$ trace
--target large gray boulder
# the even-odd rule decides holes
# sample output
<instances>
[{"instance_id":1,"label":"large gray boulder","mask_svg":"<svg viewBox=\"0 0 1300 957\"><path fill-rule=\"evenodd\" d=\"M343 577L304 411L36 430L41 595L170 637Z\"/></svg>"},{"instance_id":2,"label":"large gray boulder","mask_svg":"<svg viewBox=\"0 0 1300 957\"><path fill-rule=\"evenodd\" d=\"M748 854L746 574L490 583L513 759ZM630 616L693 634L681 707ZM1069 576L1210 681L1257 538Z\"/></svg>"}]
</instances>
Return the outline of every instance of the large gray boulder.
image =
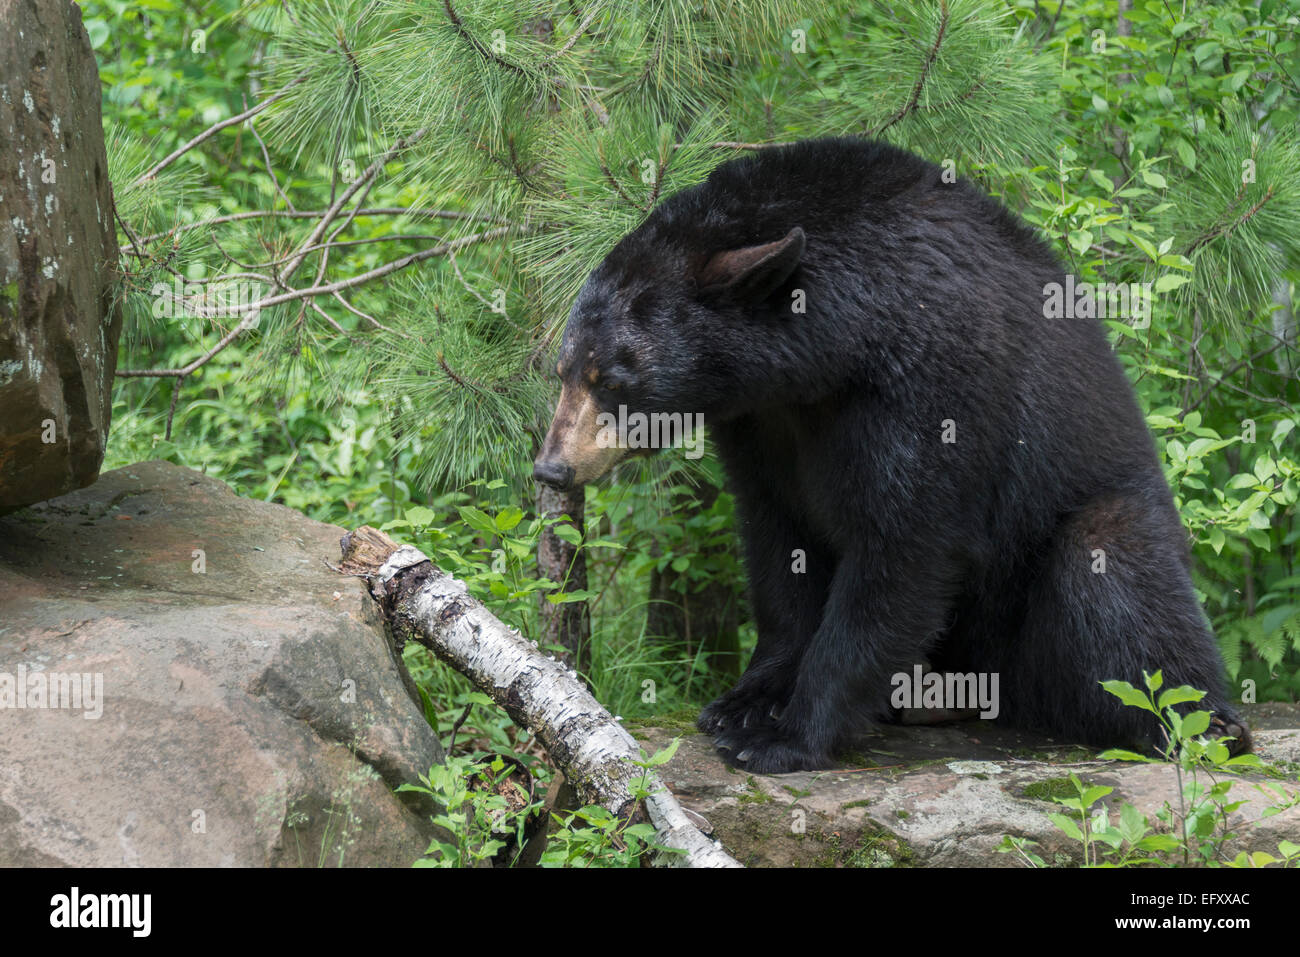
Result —
<instances>
[{"instance_id":1,"label":"large gray boulder","mask_svg":"<svg viewBox=\"0 0 1300 957\"><path fill-rule=\"evenodd\" d=\"M117 257L112 200L101 121L99 76L79 8L68 0L0 0L0 411L0 512L79 488L95 480L102 462L111 413L111 392L122 322L111 296Z\"/></svg>"},{"instance_id":2,"label":"large gray boulder","mask_svg":"<svg viewBox=\"0 0 1300 957\"><path fill-rule=\"evenodd\" d=\"M153 461L107 473L88 488L0 518L0 865L409 865L424 852L432 835L429 809L393 793L444 757L360 580L337 575L323 561L338 559L340 530L279 506L240 498L218 481L173 465ZM90 676L82 701L56 708L32 689L61 685L58 676Z\"/></svg>"}]
</instances>

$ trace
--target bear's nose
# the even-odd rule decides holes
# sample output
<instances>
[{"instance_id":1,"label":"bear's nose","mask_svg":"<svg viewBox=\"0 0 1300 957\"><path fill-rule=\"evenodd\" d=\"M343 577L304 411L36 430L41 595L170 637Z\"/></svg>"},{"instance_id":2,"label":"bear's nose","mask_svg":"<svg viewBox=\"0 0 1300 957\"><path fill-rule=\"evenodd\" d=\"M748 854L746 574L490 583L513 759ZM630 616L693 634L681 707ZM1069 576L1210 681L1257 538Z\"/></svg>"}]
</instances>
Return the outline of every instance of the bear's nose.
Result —
<instances>
[{"instance_id":1,"label":"bear's nose","mask_svg":"<svg viewBox=\"0 0 1300 957\"><path fill-rule=\"evenodd\" d=\"M564 491L569 488L574 480L575 472L573 468L553 460L539 460L535 462L533 475L536 480Z\"/></svg>"}]
</instances>

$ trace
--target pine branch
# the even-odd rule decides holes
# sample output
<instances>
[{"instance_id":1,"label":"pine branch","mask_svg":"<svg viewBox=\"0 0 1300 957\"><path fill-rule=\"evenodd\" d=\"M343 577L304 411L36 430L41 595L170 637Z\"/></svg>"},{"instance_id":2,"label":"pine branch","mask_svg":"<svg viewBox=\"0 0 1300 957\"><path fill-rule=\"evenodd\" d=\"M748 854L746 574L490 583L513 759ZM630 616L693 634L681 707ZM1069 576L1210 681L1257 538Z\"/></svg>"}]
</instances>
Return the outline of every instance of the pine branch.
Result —
<instances>
[{"instance_id":1,"label":"pine branch","mask_svg":"<svg viewBox=\"0 0 1300 957\"><path fill-rule=\"evenodd\" d=\"M1219 224L1217 223L1191 243L1184 255L1189 257L1198 250L1219 237L1228 235L1256 215L1263 206L1273 197L1274 190L1271 185L1260 200L1233 222ZM1229 214L1244 196L1244 185L1234 200L1224 212Z\"/></svg>"},{"instance_id":2,"label":"pine branch","mask_svg":"<svg viewBox=\"0 0 1300 957\"><path fill-rule=\"evenodd\" d=\"M946 0L940 0L941 17L935 38L906 104L873 132L872 136L877 136L915 110L923 88L935 61L949 24L949 10Z\"/></svg>"},{"instance_id":3,"label":"pine branch","mask_svg":"<svg viewBox=\"0 0 1300 957\"><path fill-rule=\"evenodd\" d=\"M492 62L516 74L526 78L530 77L529 71L521 66L505 59L494 53L477 39L464 23L454 8L450 0L443 0L444 9L458 35L476 52L487 61Z\"/></svg>"},{"instance_id":4,"label":"pine branch","mask_svg":"<svg viewBox=\"0 0 1300 957\"><path fill-rule=\"evenodd\" d=\"M584 21L582 21L573 34L565 41L563 45L551 54L544 58L544 62L554 62L563 56L570 50L603 10L600 4L596 3Z\"/></svg>"},{"instance_id":5,"label":"pine branch","mask_svg":"<svg viewBox=\"0 0 1300 957\"><path fill-rule=\"evenodd\" d=\"M306 247L315 245L329 228L342 209L355 195L369 184L386 163L404 149L408 148L423 138L427 132L427 128L420 128L408 136L397 140L392 147L367 167L356 180L331 205L301 246ZM309 253L300 250L299 254L287 265L280 275L283 280L287 280L297 269ZM355 210L350 217L349 222L356 215Z\"/></svg>"},{"instance_id":6,"label":"pine branch","mask_svg":"<svg viewBox=\"0 0 1300 957\"><path fill-rule=\"evenodd\" d=\"M614 176L605 158L603 142L598 142L598 149L599 165L607 181L621 198L630 205L634 206L648 213L650 207L638 202L628 194Z\"/></svg>"}]
</instances>

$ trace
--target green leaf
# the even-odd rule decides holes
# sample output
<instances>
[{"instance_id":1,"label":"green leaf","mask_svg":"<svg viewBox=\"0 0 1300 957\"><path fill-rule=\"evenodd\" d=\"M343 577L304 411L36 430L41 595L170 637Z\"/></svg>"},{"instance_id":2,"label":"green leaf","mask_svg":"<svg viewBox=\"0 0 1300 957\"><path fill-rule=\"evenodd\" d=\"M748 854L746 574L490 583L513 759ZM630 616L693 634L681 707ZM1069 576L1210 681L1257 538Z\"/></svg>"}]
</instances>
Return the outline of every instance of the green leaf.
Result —
<instances>
[{"instance_id":1,"label":"green leaf","mask_svg":"<svg viewBox=\"0 0 1300 957\"><path fill-rule=\"evenodd\" d=\"M1102 760L1114 760L1131 761L1145 763L1162 763L1157 759L1130 751L1122 749L1108 749L1098 754L1098 758Z\"/></svg>"},{"instance_id":2,"label":"green leaf","mask_svg":"<svg viewBox=\"0 0 1300 957\"><path fill-rule=\"evenodd\" d=\"M1153 261L1158 260L1159 254L1156 246L1146 239L1130 231L1127 235L1129 240L1143 252Z\"/></svg>"},{"instance_id":3,"label":"green leaf","mask_svg":"<svg viewBox=\"0 0 1300 957\"><path fill-rule=\"evenodd\" d=\"M1235 756L1224 762L1224 765L1230 767L1263 767L1264 765L1258 755L1251 753Z\"/></svg>"},{"instance_id":4,"label":"green leaf","mask_svg":"<svg viewBox=\"0 0 1300 957\"><path fill-rule=\"evenodd\" d=\"M583 589L567 592L558 592L546 596L548 601L554 604L570 603L588 600L595 597L596 593L589 589Z\"/></svg>"},{"instance_id":5,"label":"green leaf","mask_svg":"<svg viewBox=\"0 0 1300 957\"><path fill-rule=\"evenodd\" d=\"M1089 177L1109 194L1114 192L1115 188L1113 181L1098 169L1093 168L1088 170Z\"/></svg>"},{"instance_id":6,"label":"green leaf","mask_svg":"<svg viewBox=\"0 0 1300 957\"><path fill-rule=\"evenodd\" d=\"M1208 538L1209 543L1214 550L1216 554L1220 554L1226 542L1226 536L1222 529L1216 526L1211 529Z\"/></svg>"},{"instance_id":7,"label":"green leaf","mask_svg":"<svg viewBox=\"0 0 1300 957\"><path fill-rule=\"evenodd\" d=\"M1158 277L1154 284L1154 292L1158 294L1164 293L1180 287L1191 282L1191 277L1174 273L1167 273Z\"/></svg>"},{"instance_id":8,"label":"green leaf","mask_svg":"<svg viewBox=\"0 0 1300 957\"><path fill-rule=\"evenodd\" d=\"M111 33L110 27L103 19L94 18L83 21L88 35L92 49L98 50L108 39Z\"/></svg>"},{"instance_id":9,"label":"green leaf","mask_svg":"<svg viewBox=\"0 0 1300 957\"><path fill-rule=\"evenodd\" d=\"M515 506L511 506L502 510L496 517L495 522L495 526L499 531L504 532L510 531L517 526L522 519L524 514L521 508Z\"/></svg>"},{"instance_id":10,"label":"green leaf","mask_svg":"<svg viewBox=\"0 0 1300 957\"><path fill-rule=\"evenodd\" d=\"M416 686L419 694L425 719L436 734L438 729L437 713L431 699L423 686L418 684Z\"/></svg>"},{"instance_id":11,"label":"green leaf","mask_svg":"<svg viewBox=\"0 0 1300 957\"><path fill-rule=\"evenodd\" d=\"M463 521L472 528L490 536L496 536L496 526L494 520L483 511L472 506L464 505L458 507L458 511Z\"/></svg>"},{"instance_id":12,"label":"green leaf","mask_svg":"<svg viewBox=\"0 0 1300 957\"><path fill-rule=\"evenodd\" d=\"M1197 711L1184 716L1182 724L1182 733L1184 737L1195 737L1205 733L1209 726L1211 719L1211 713L1207 711Z\"/></svg>"},{"instance_id":13,"label":"green leaf","mask_svg":"<svg viewBox=\"0 0 1300 957\"><path fill-rule=\"evenodd\" d=\"M1124 704L1156 713L1146 695L1135 688L1127 682L1115 680L1101 682L1102 687L1107 691L1121 700Z\"/></svg>"},{"instance_id":14,"label":"green leaf","mask_svg":"<svg viewBox=\"0 0 1300 957\"><path fill-rule=\"evenodd\" d=\"M1175 836L1168 834L1150 834L1140 839L1135 846L1141 850L1160 852L1170 852L1178 850L1183 846Z\"/></svg>"},{"instance_id":15,"label":"green leaf","mask_svg":"<svg viewBox=\"0 0 1300 957\"><path fill-rule=\"evenodd\" d=\"M1077 823L1072 819L1064 814L1056 813L1049 813L1047 816L1052 823L1067 836L1074 840L1082 842L1084 839Z\"/></svg>"},{"instance_id":16,"label":"green leaf","mask_svg":"<svg viewBox=\"0 0 1300 957\"><path fill-rule=\"evenodd\" d=\"M1133 804L1126 802L1121 807L1119 817L1119 827L1125 839L1131 844L1135 844L1142 838L1148 827L1145 817L1141 813Z\"/></svg>"},{"instance_id":17,"label":"green leaf","mask_svg":"<svg viewBox=\"0 0 1300 957\"><path fill-rule=\"evenodd\" d=\"M555 536L569 544L574 545L579 545L581 541L581 534L576 527L567 523L559 523L550 527Z\"/></svg>"},{"instance_id":18,"label":"green leaf","mask_svg":"<svg viewBox=\"0 0 1300 957\"><path fill-rule=\"evenodd\" d=\"M1114 788L1103 786L1091 786L1082 793L1080 799L1085 809L1089 807L1112 792Z\"/></svg>"},{"instance_id":19,"label":"green leaf","mask_svg":"<svg viewBox=\"0 0 1300 957\"><path fill-rule=\"evenodd\" d=\"M415 506L405 510L404 514L405 520L415 527L425 527L433 523L436 517L436 513L430 508L423 506Z\"/></svg>"},{"instance_id":20,"label":"green leaf","mask_svg":"<svg viewBox=\"0 0 1300 957\"><path fill-rule=\"evenodd\" d=\"M1196 46L1193 51L1193 56L1200 68L1205 69L1221 60L1223 52L1222 46L1216 41L1206 41Z\"/></svg>"},{"instance_id":21,"label":"green leaf","mask_svg":"<svg viewBox=\"0 0 1300 957\"><path fill-rule=\"evenodd\" d=\"M653 756L646 758L642 752L643 761L633 762L643 767L652 767L662 765L668 763L676 753L681 742L681 737L675 737L665 748L655 753Z\"/></svg>"},{"instance_id":22,"label":"green leaf","mask_svg":"<svg viewBox=\"0 0 1300 957\"><path fill-rule=\"evenodd\" d=\"M1199 701L1205 697L1206 692L1195 689L1188 686L1181 686L1164 691L1160 696L1157 703L1159 710L1163 711L1167 708L1178 704Z\"/></svg>"}]
</instances>

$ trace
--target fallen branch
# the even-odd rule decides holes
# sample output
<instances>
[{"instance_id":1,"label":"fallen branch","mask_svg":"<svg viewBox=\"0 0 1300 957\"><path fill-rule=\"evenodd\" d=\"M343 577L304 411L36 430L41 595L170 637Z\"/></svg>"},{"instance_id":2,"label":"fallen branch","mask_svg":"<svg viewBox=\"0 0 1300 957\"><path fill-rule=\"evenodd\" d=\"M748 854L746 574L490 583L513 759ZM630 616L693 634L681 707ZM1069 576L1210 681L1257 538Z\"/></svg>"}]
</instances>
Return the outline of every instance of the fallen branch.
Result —
<instances>
[{"instance_id":1,"label":"fallen branch","mask_svg":"<svg viewBox=\"0 0 1300 957\"><path fill-rule=\"evenodd\" d=\"M545 655L468 594L465 584L436 568L424 554L410 545L399 546L384 534L368 526L344 536L342 572L363 577L398 638L422 644L466 676L503 708L518 725L535 733L584 804L598 804L617 815L635 815L639 809L630 787L631 780L649 772L653 793L643 804L661 845L684 852L658 855L656 863L697 867L736 867L740 864L694 826L669 790L648 771L634 764L641 752L635 740L590 694L579 678L562 662Z\"/></svg>"}]
</instances>

